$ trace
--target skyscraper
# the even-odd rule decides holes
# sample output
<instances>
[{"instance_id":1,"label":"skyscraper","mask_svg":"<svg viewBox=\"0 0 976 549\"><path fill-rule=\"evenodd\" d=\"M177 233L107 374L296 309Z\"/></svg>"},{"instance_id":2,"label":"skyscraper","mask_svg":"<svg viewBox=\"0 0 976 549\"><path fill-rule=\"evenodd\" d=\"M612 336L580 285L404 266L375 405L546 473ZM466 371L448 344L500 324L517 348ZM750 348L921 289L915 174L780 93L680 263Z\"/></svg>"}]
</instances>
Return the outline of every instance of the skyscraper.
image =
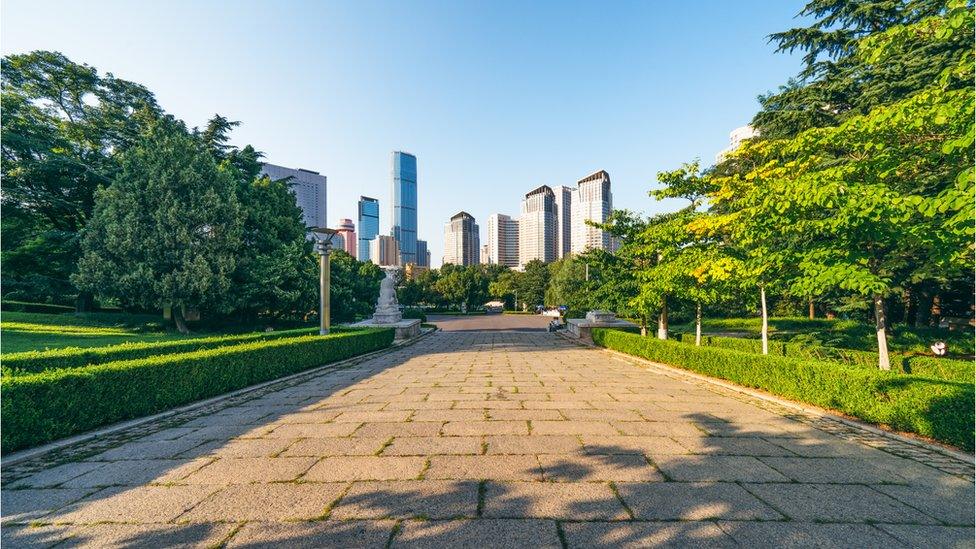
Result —
<instances>
[{"instance_id":1,"label":"skyscraper","mask_svg":"<svg viewBox=\"0 0 976 549\"><path fill-rule=\"evenodd\" d=\"M519 265L523 266L532 260L537 259L547 263L557 259L556 248L556 230L557 226L556 215L555 194L550 187L544 185L526 194L521 206L521 213L518 224L519 244Z\"/></svg>"},{"instance_id":2,"label":"skyscraper","mask_svg":"<svg viewBox=\"0 0 976 549\"><path fill-rule=\"evenodd\" d=\"M357 255L357 243L355 227L351 219L343 218L339 220L337 227L338 235L342 237L343 241L342 249L355 258Z\"/></svg>"},{"instance_id":3,"label":"skyscraper","mask_svg":"<svg viewBox=\"0 0 976 549\"><path fill-rule=\"evenodd\" d=\"M609 175L604 169L589 175L578 181L578 188L573 192L572 207L572 253L581 253L588 249L601 249L614 252L614 240L610 234L586 223L587 219L600 224L607 221L612 211L612 196L610 188L611 183Z\"/></svg>"},{"instance_id":4,"label":"skyscraper","mask_svg":"<svg viewBox=\"0 0 976 549\"><path fill-rule=\"evenodd\" d=\"M267 163L261 165L261 175L265 175L274 180L278 180L291 178L289 183L296 198L296 202L303 214L303 221L307 227L327 227L327 178L315 171L304 169L294 169Z\"/></svg>"},{"instance_id":5,"label":"skyscraper","mask_svg":"<svg viewBox=\"0 0 976 549\"><path fill-rule=\"evenodd\" d=\"M359 233L357 251L359 261L370 261L370 241L378 235L379 231L379 203L377 199L365 196L361 196L358 205L358 221Z\"/></svg>"},{"instance_id":6,"label":"skyscraper","mask_svg":"<svg viewBox=\"0 0 976 549\"><path fill-rule=\"evenodd\" d=\"M557 186L553 188L555 197L556 217L556 253L557 259L562 257L570 253L572 249L571 245L572 237L572 201L573 191L570 187L562 186Z\"/></svg>"},{"instance_id":7,"label":"skyscraper","mask_svg":"<svg viewBox=\"0 0 976 549\"><path fill-rule=\"evenodd\" d=\"M417 239L417 259L416 264L421 267L430 267L430 253L428 249L427 241Z\"/></svg>"},{"instance_id":8,"label":"skyscraper","mask_svg":"<svg viewBox=\"0 0 976 549\"><path fill-rule=\"evenodd\" d=\"M723 162L727 156L738 148L744 140L750 139L759 135L759 131L750 125L746 125L734 129L729 135L729 146L718 153L715 158L716 164Z\"/></svg>"},{"instance_id":9,"label":"skyscraper","mask_svg":"<svg viewBox=\"0 0 976 549\"><path fill-rule=\"evenodd\" d=\"M398 266L400 255L398 244L392 236L382 235L378 235L371 240L369 245L370 255L370 261L379 266Z\"/></svg>"},{"instance_id":10,"label":"skyscraper","mask_svg":"<svg viewBox=\"0 0 976 549\"><path fill-rule=\"evenodd\" d=\"M417 259L417 162L416 157L406 152L393 151L391 161L392 202L391 206L392 220L391 234L399 244L401 257L400 264L416 263Z\"/></svg>"},{"instance_id":11,"label":"skyscraper","mask_svg":"<svg viewBox=\"0 0 976 549\"><path fill-rule=\"evenodd\" d=\"M517 267L519 263L519 232L518 221L506 215L497 213L489 216L487 222L486 246L488 247L488 263L512 267Z\"/></svg>"},{"instance_id":12,"label":"skyscraper","mask_svg":"<svg viewBox=\"0 0 976 549\"><path fill-rule=\"evenodd\" d=\"M480 246L479 228L474 217L463 211L452 216L450 221L445 225L444 240L444 251L443 264L451 263L458 265L477 265L479 260Z\"/></svg>"}]
</instances>

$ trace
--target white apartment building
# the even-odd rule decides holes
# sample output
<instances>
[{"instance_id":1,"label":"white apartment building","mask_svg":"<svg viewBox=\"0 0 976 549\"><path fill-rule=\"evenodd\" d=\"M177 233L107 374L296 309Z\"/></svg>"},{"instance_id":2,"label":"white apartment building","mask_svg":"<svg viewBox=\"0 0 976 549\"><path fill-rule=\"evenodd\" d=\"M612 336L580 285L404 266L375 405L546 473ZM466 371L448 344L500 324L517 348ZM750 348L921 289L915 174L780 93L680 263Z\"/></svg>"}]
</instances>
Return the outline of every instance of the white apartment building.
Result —
<instances>
[{"instance_id":1,"label":"white apartment building","mask_svg":"<svg viewBox=\"0 0 976 549\"><path fill-rule=\"evenodd\" d=\"M261 166L261 175L265 175L274 180L291 178L290 182L291 188L296 198L297 204L302 211L305 227L327 227L327 178L315 171L304 169L294 169L266 163Z\"/></svg>"},{"instance_id":2,"label":"white apartment building","mask_svg":"<svg viewBox=\"0 0 976 549\"><path fill-rule=\"evenodd\" d=\"M515 267L519 266L519 234L518 221L506 215L497 213L489 216L487 222L486 244L487 248L487 263Z\"/></svg>"},{"instance_id":3,"label":"white apartment building","mask_svg":"<svg viewBox=\"0 0 976 549\"><path fill-rule=\"evenodd\" d=\"M530 261L537 259L547 263L557 259L557 238L556 231L557 227L555 197L553 190L548 186L543 185L526 194L521 206L521 212L518 224L519 244L519 266L522 267Z\"/></svg>"},{"instance_id":4,"label":"white apartment building","mask_svg":"<svg viewBox=\"0 0 976 549\"><path fill-rule=\"evenodd\" d=\"M729 146L718 153L715 158L716 164L723 162L728 155L739 147L743 141L753 138L759 135L759 131L754 128L750 125L746 125L734 129L729 135Z\"/></svg>"},{"instance_id":5,"label":"white apartment building","mask_svg":"<svg viewBox=\"0 0 976 549\"><path fill-rule=\"evenodd\" d=\"M600 170L579 180L572 196L572 231L571 252L575 254L584 252L588 249L603 249L609 251L615 251L615 240L609 233L585 223L589 220L598 223L603 223L608 220L613 208L610 177L606 171Z\"/></svg>"}]
</instances>

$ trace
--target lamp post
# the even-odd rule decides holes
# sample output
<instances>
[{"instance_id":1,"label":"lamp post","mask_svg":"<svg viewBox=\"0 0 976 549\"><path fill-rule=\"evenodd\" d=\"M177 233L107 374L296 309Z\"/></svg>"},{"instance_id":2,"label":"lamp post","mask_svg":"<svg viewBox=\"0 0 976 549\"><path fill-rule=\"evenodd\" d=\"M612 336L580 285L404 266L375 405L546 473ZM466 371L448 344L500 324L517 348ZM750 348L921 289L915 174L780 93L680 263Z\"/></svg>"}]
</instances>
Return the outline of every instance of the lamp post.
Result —
<instances>
[{"instance_id":1,"label":"lamp post","mask_svg":"<svg viewBox=\"0 0 976 549\"><path fill-rule=\"evenodd\" d=\"M330 254L332 246L332 240L337 233L337 230L321 227L316 227L311 230L316 240L316 249L320 256L320 335L325 335L329 333L330 323Z\"/></svg>"}]
</instances>

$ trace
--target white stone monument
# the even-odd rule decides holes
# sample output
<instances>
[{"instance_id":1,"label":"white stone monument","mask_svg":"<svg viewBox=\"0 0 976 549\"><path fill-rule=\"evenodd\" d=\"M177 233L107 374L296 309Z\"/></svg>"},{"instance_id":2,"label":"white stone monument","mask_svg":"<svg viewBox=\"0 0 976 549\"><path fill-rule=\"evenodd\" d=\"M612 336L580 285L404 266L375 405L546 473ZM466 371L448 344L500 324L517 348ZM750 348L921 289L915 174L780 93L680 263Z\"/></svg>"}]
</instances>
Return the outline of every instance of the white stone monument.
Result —
<instances>
[{"instance_id":1,"label":"white stone monument","mask_svg":"<svg viewBox=\"0 0 976 549\"><path fill-rule=\"evenodd\" d=\"M395 281L397 267L388 267L383 269L386 275L380 285L380 292L375 311L371 319L352 324L356 326L375 327L389 327L395 329L395 339L408 339L419 335L421 319L403 319L396 296Z\"/></svg>"}]
</instances>

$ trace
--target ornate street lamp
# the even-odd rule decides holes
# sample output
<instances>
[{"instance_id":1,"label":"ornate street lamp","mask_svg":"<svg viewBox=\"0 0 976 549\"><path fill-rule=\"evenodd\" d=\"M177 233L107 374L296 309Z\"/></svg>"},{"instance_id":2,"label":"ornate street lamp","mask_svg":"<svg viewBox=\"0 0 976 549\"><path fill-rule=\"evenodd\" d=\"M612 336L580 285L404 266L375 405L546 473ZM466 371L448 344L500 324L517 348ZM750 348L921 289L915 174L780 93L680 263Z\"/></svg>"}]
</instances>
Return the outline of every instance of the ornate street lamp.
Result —
<instances>
[{"instance_id":1,"label":"ornate street lamp","mask_svg":"<svg viewBox=\"0 0 976 549\"><path fill-rule=\"evenodd\" d=\"M332 240L338 232L337 230L321 227L317 227L311 229L316 241L316 250L320 256L320 335L325 335L329 333L330 323L330 254L332 247Z\"/></svg>"}]
</instances>

